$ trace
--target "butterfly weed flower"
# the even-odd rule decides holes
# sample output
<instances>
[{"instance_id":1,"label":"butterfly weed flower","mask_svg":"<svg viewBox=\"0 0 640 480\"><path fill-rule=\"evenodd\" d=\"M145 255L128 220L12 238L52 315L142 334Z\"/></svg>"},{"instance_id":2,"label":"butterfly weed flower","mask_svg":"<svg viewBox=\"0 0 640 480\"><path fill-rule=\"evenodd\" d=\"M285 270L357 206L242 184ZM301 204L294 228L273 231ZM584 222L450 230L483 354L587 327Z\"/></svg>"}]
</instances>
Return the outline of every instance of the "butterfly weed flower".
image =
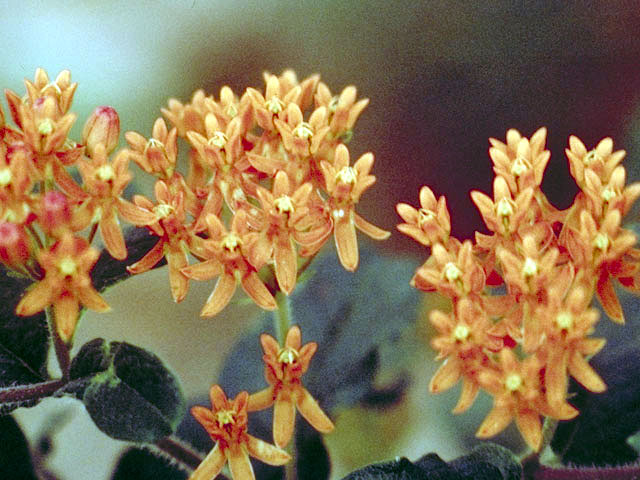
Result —
<instances>
[{"instance_id":1,"label":"butterfly weed flower","mask_svg":"<svg viewBox=\"0 0 640 480\"><path fill-rule=\"evenodd\" d=\"M474 243L445 236L450 230L444 198L437 200L428 186L420 189L421 210L400 203L396 209L404 221L398 229L431 250L431 256L415 273L410 284L423 291L437 291L452 301L452 313L432 312L430 318L438 333L431 343L445 361L431 381L431 391L436 393L449 388L462 379L463 385L461 397L454 411L464 411L471 403L481 388L494 396L494 405L476 434L483 438L494 436L514 420L527 444L535 451L542 447L542 417L566 421L579 413L569 402L568 380L571 376L593 393L606 390L605 382L589 364L589 359L603 348L605 340L591 337L599 314L590 305L596 296L609 317L620 323L624 321L624 314L614 288L614 280L636 293L640 292L640 249L635 248L636 234L622 226L622 219L640 195L640 185L626 185L626 172L621 163L625 151L613 151L613 141L606 137L590 152L575 135L569 138L570 148L566 150L572 174L581 190L568 210L557 210L539 188L550 153L545 149L546 129L541 128L529 140L513 128L507 132L506 143L492 138L489 152L495 173L493 198L474 190L471 196L491 234L476 233Z\"/></svg>"},{"instance_id":2,"label":"butterfly weed flower","mask_svg":"<svg viewBox=\"0 0 640 480\"><path fill-rule=\"evenodd\" d=\"M277 447L255 437L247 432L248 417L247 413L248 395L246 391L241 392L232 400L228 399L219 385L213 385L210 390L211 409L197 405L191 409L191 413L204 428L216 445L190 476L189 480L211 480L218 475L227 462L234 480L256 480L249 456L256 458L267 464L275 466L285 465L290 459L289 454Z\"/></svg>"},{"instance_id":3,"label":"butterfly weed flower","mask_svg":"<svg viewBox=\"0 0 640 480\"><path fill-rule=\"evenodd\" d=\"M280 346L274 338L267 334L262 334L260 340L264 353L263 359L265 363L265 377L269 387L250 396L248 402L248 411L262 410L274 405L273 424L273 436L275 444L280 447L286 446L293 435L294 429L296 410L317 430L322 433L330 433L334 428L333 424L306 388L302 385L301 378L308 369L311 358L316 353L317 345L314 341L301 346L301 329L297 326L293 326L288 330L284 346Z\"/></svg>"}]
</instances>

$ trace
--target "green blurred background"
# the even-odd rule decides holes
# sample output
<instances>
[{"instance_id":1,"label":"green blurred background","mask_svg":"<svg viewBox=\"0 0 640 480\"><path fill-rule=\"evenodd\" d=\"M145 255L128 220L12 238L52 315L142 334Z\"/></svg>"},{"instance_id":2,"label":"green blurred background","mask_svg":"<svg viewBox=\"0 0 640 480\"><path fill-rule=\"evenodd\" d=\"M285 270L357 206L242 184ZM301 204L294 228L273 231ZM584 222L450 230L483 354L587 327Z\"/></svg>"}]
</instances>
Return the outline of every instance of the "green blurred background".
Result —
<instances>
[{"instance_id":1,"label":"green blurred background","mask_svg":"<svg viewBox=\"0 0 640 480\"><path fill-rule=\"evenodd\" d=\"M548 126L548 147L553 153L542 188L557 206L568 206L576 192L563 151L570 133L578 135L589 148L605 136L612 136L616 147L629 151L626 164L633 178L640 176L640 2L616 0L583 2L545 1L239 1L170 0L128 2L5 0L0 7L2 42L0 85L22 94L22 78L32 78L36 67L44 67L53 78L62 69L70 69L79 86L73 107L79 116L75 137L94 106L111 104L120 114L122 131L136 130L146 136L169 96L186 102L197 87L216 95L224 84L241 93L247 86L262 87L262 72L293 68L301 78L317 72L334 92L352 83L371 101L357 125L350 147L353 158L373 150L378 182L364 197L358 211L377 225L393 230L398 221L394 207L399 200L417 204L419 186L426 184L447 197L455 234L466 239L483 226L468 193L474 188L490 192L493 175L487 153L489 136L503 139L507 128L517 128L528 137L540 126ZM155 351L171 365L184 382L187 396L206 392L232 342L250 325L255 309L247 305L228 310L214 319L199 319L198 313L212 285L194 284L185 304L172 304L164 270L143 275L107 293L114 312L102 316L88 315L79 327L77 345L97 336L126 340ZM468 447L450 431L466 429L471 435L479 423L477 418L449 420L457 391L435 400L425 394L429 375L434 369L431 352L424 348L415 363L425 365L404 405L387 413L345 412L338 420L339 431L328 441L337 461L336 479L365 461L405 454L413 459L432 449L448 459ZM58 452L51 467L70 479L105 478L122 443L109 440L90 424L79 406L70 400L65 404L75 413L74 421L57 435ZM62 403L44 401L37 409L17 412L33 439L51 411ZM426 253L396 232L381 248L392 254L414 255L418 264ZM358 438L379 428L389 441L368 444ZM348 443L360 445L360 449L342 449Z\"/></svg>"}]
</instances>

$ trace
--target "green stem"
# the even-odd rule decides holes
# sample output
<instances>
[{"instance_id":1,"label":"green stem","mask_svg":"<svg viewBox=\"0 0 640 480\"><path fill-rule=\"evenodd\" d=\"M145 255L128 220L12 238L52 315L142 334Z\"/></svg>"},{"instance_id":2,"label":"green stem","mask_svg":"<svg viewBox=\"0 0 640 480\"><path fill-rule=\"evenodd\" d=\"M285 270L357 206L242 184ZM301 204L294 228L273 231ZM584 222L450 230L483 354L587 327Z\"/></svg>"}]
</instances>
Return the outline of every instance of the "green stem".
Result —
<instances>
[{"instance_id":1,"label":"green stem","mask_svg":"<svg viewBox=\"0 0 640 480\"><path fill-rule=\"evenodd\" d=\"M558 425L558 420L546 416L542 428L542 440L540 449L536 452L529 449L524 453L519 456L523 467L523 478L527 479L534 478L535 474L541 467L539 460L542 453L551 442Z\"/></svg>"},{"instance_id":2,"label":"green stem","mask_svg":"<svg viewBox=\"0 0 640 480\"><path fill-rule=\"evenodd\" d=\"M58 332L56 324L54 311L52 307L47 307L46 312L49 325L53 341L54 348L58 362L62 375L63 380L69 380L69 372L71 363L70 354L71 345L63 341Z\"/></svg>"},{"instance_id":3,"label":"green stem","mask_svg":"<svg viewBox=\"0 0 640 480\"><path fill-rule=\"evenodd\" d=\"M280 345L284 345L285 339L288 331L291 325L291 309L289 297L281 291L277 291L275 297L278 308L274 313L274 325L277 339Z\"/></svg>"},{"instance_id":4,"label":"green stem","mask_svg":"<svg viewBox=\"0 0 640 480\"><path fill-rule=\"evenodd\" d=\"M288 463L284 465L284 480L297 480L297 461L295 435L287 449L287 450L291 457L291 459Z\"/></svg>"}]
</instances>

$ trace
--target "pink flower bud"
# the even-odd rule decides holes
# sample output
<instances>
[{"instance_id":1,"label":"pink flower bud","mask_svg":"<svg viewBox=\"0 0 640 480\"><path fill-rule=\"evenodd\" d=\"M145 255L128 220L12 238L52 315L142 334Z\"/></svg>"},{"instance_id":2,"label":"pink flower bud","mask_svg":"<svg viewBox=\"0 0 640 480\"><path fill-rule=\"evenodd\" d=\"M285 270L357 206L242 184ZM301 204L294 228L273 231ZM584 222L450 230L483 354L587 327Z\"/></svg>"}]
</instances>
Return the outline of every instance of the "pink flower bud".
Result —
<instances>
[{"instance_id":1,"label":"pink flower bud","mask_svg":"<svg viewBox=\"0 0 640 480\"><path fill-rule=\"evenodd\" d=\"M49 233L61 227L67 226L71 220L71 209L67 197L62 193L58 191L52 191L47 193L42 197L41 204L41 208L38 217L39 223L45 232Z\"/></svg>"},{"instance_id":2,"label":"pink flower bud","mask_svg":"<svg viewBox=\"0 0 640 480\"><path fill-rule=\"evenodd\" d=\"M22 227L10 222L0 222L0 261L10 267L22 265L27 261L30 255L28 238Z\"/></svg>"},{"instance_id":3,"label":"pink flower bud","mask_svg":"<svg viewBox=\"0 0 640 480\"><path fill-rule=\"evenodd\" d=\"M100 106L95 109L85 124L83 131L83 141L86 146L86 150L89 156L92 156L95 148L100 142L104 145L107 155L117 147L120 130L119 116L114 108L107 106Z\"/></svg>"}]
</instances>

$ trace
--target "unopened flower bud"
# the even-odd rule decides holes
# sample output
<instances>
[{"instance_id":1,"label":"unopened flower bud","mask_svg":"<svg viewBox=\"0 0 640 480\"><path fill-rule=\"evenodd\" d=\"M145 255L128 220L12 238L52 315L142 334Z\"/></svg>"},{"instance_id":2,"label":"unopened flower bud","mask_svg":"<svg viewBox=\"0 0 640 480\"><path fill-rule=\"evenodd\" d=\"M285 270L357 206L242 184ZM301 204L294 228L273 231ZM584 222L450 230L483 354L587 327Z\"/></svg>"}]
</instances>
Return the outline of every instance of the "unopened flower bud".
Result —
<instances>
[{"instance_id":1,"label":"unopened flower bud","mask_svg":"<svg viewBox=\"0 0 640 480\"><path fill-rule=\"evenodd\" d=\"M24 265L28 259L30 254L29 249L29 243L28 238L22 227L10 222L0 222L0 261L10 267Z\"/></svg>"},{"instance_id":2,"label":"unopened flower bud","mask_svg":"<svg viewBox=\"0 0 640 480\"><path fill-rule=\"evenodd\" d=\"M42 198L40 211L38 217L39 223L45 232L49 233L61 227L68 225L71 220L71 209L67 197L62 193L58 191L52 191L46 193Z\"/></svg>"},{"instance_id":3,"label":"unopened flower bud","mask_svg":"<svg viewBox=\"0 0 640 480\"><path fill-rule=\"evenodd\" d=\"M85 124L83 131L83 142L86 146L86 150L89 156L93 154L96 144L103 143L107 154L111 153L116 147L118 143L120 127L119 117L114 108L107 106L100 106L95 109Z\"/></svg>"}]
</instances>

